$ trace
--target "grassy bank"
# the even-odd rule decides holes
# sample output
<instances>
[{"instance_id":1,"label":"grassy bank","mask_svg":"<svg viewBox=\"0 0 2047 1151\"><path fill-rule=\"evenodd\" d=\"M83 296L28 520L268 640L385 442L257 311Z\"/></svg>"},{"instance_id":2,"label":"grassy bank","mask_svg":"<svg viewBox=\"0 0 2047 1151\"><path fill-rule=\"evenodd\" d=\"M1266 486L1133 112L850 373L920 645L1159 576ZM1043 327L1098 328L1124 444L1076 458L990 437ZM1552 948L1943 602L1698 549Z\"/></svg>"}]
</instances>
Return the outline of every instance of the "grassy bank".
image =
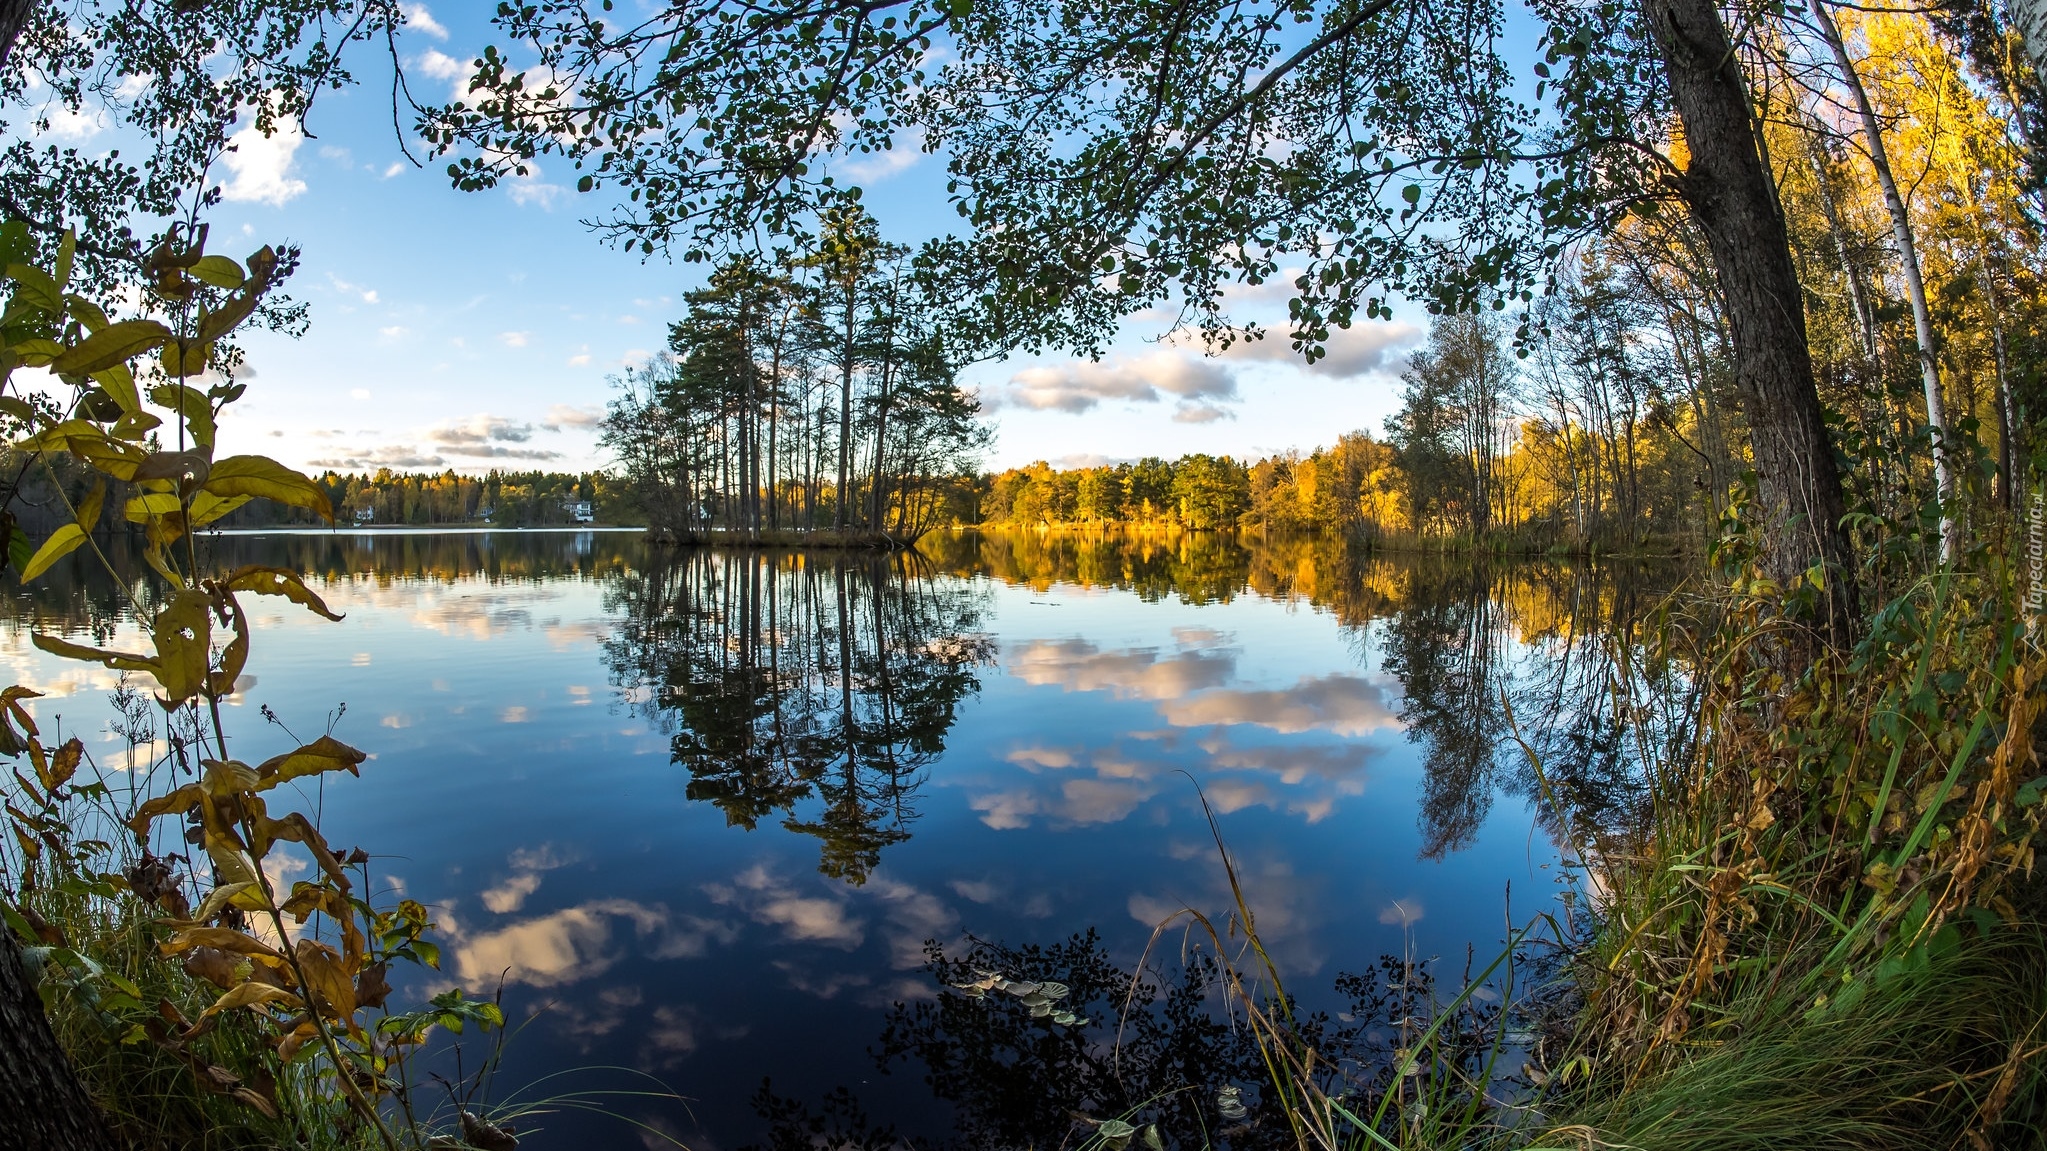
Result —
<instances>
[{"instance_id":1,"label":"grassy bank","mask_svg":"<svg viewBox=\"0 0 2047 1151\"><path fill-rule=\"evenodd\" d=\"M1609 642L1617 649L1608 705L1628 722L1645 798L1635 819L1601 822L1597 804L1544 773L1531 743L1522 746L1543 786L1547 823L1580 877L1564 907L1529 924L1463 994L1434 1000L1387 1068L1338 1069L1286 1023L1282 1008L1254 988L1277 985L1276 970L1242 972L1234 987L1268 1052L1273 1081L1304 1147L1351 1148L1994 1148L2039 1146L2047 1115L2047 900L2034 870L2047 785L2038 763L2047 657L2028 633L2015 568L1979 553L1973 572L1944 571L1912 583L1876 610L1851 651L1821 648L1775 586L1735 577L1720 591L1673 601ZM1674 730L1650 714L1681 683L1695 708ZM1494 1017L1475 1010L1471 996L1501 993L1511 1006Z\"/></svg>"}]
</instances>

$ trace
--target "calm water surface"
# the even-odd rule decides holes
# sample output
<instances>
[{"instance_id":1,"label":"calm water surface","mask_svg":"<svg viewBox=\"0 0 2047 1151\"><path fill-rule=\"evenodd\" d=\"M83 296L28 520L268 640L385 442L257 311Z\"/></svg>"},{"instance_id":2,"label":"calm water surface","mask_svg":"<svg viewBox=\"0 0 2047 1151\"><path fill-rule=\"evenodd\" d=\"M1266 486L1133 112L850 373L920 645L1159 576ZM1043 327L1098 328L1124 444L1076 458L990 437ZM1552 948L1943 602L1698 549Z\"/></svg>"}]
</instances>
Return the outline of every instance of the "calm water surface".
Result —
<instances>
[{"instance_id":1,"label":"calm water surface","mask_svg":"<svg viewBox=\"0 0 2047 1151\"><path fill-rule=\"evenodd\" d=\"M530 1093L643 1087L617 1067L651 1073L690 1103L611 1097L607 1105L704 1151L807 1140L805 1122L982 1144L1062 1138L1069 1108L1105 1105L1102 1062L1125 980L1161 921L1188 907L1222 918L1232 904L1201 796L1237 858L1260 932L1294 995L1350 1019L1338 974L1367 971L1386 952L1486 960L1516 919L1553 897L1558 847L1531 805L1500 700L1555 753L1557 772L1596 782L1614 744L1596 697L1604 670L1591 637L1646 592L1592 568L1467 566L1357 557L1328 542L1241 546L1209 538L944 537L909 558L658 552L628 533L580 532L221 536L208 543L219 562L298 565L346 621L338 625L259 600L254 658L228 719L244 760L292 746L261 706L305 739L325 728L373 754L361 777L305 793L333 843L370 848L388 885L436 909L451 977L476 992L502 984L517 1030L495 1088L499 1097L557 1072ZM51 661L27 645L25 621L104 632L111 592L74 569L68 581L17 601L4 647L13 677L48 693L36 709L87 735L102 762L120 762L124 745L105 729L113 674ZM930 962L976 947L1009 974L1070 981L1085 1027L967 1013ZM1132 1074L1158 1085L1204 1060L1227 1076L1227 1040L1164 1022ZM643 1136L620 1119L566 1111L549 1119L538 1146L636 1146ZM1183 936L1176 931L1150 955L1158 979L1179 979Z\"/></svg>"}]
</instances>

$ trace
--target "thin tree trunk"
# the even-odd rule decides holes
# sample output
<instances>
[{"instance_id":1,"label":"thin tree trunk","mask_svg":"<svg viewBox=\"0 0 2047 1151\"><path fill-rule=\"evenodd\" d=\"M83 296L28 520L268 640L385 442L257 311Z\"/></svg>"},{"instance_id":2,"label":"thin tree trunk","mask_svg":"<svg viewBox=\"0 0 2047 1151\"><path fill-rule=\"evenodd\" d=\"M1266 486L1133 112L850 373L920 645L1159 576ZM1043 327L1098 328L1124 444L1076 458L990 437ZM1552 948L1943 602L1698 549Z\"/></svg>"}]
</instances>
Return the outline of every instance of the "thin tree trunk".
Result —
<instances>
[{"instance_id":1,"label":"thin tree trunk","mask_svg":"<svg viewBox=\"0 0 2047 1151\"><path fill-rule=\"evenodd\" d=\"M835 526L843 531L848 525L849 471L852 449L851 399L855 359L856 289L854 281L849 280L846 290L844 344L841 380L839 440L836 503L834 511Z\"/></svg>"},{"instance_id":2,"label":"thin tree trunk","mask_svg":"<svg viewBox=\"0 0 2047 1151\"><path fill-rule=\"evenodd\" d=\"M1950 454L1954 443L1945 410L1937 359L1938 347L1925 290L1910 217L1896 183L1879 123L1867 91L1824 0L1808 0L1808 8L1833 54L1858 111L1868 153L1888 211L1914 321L1928 421L1934 432L1933 456L1937 490L1942 502L1940 559L1945 563L1953 559L1960 544L1959 525L1953 514L1954 480Z\"/></svg>"},{"instance_id":3,"label":"thin tree trunk","mask_svg":"<svg viewBox=\"0 0 2047 1151\"><path fill-rule=\"evenodd\" d=\"M1675 180L1712 253L1731 331L1736 382L1746 410L1765 526L1762 560L1766 574L1787 590L1809 571L1821 580L1820 628L1835 647L1850 643L1857 615L1852 559L1841 524L1846 504L1817 393L1806 335L1802 296L1773 182L1762 162L1744 78L1714 0L1642 0L1691 153L1690 167Z\"/></svg>"}]
</instances>

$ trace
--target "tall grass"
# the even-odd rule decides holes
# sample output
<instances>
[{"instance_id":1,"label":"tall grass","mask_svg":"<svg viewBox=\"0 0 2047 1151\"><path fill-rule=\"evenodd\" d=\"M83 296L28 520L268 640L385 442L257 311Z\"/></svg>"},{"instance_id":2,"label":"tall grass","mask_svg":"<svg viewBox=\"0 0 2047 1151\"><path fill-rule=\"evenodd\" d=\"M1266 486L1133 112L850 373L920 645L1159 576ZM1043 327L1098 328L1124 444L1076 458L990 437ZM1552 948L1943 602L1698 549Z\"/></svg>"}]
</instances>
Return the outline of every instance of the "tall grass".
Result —
<instances>
[{"instance_id":1,"label":"tall grass","mask_svg":"<svg viewBox=\"0 0 2047 1151\"><path fill-rule=\"evenodd\" d=\"M1482 1148L1875 1148L2040 1146L2047 1115L2047 943L2033 867L2047 785L2036 758L2047 656L2027 637L2012 570L1983 555L1975 575L1948 570L1912 584L1878 611L1853 651L1833 655L1810 643L1782 590L1735 576L1716 594L1672 601L1614 642L1609 704L1640 734L1658 729L1653 685L1683 679L1697 708L1678 739L1640 739L1638 768L1648 799L1636 821L1605 826L1544 785L1556 827L1584 880L1565 913L1540 916L1463 993L1424 1005L1426 1025L1375 1080L1337 1073L1287 1025L1277 980L1240 893L1238 916L1255 976L1233 973L1234 999L1258 1037L1303 1151ZM1509 1011L1474 1018L1469 1001L1478 984L1498 977L1519 997ZM1529 981L1515 950L1538 941L1563 948L1545 979Z\"/></svg>"}]
</instances>

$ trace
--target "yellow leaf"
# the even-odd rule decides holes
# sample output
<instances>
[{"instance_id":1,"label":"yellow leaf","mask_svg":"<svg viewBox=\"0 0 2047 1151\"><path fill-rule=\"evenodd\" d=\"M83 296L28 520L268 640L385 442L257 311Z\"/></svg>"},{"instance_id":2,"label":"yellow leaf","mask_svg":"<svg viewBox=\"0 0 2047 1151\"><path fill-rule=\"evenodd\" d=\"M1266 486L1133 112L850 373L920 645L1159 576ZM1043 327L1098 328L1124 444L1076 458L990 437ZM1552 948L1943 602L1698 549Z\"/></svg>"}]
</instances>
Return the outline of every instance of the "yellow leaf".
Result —
<instances>
[{"instance_id":1,"label":"yellow leaf","mask_svg":"<svg viewBox=\"0 0 2047 1151\"><path fill-rule=\"evenodd\" d=\"M218 255L205 255L186 270L187 274L210 285L229 290L239 289L247 278L239 264L231 258Z\"/></svg>"},{"instance_id":2,"label":"yellow leaf","mask_svg":"<svg viewBox=\"0 0 2047 1151\"><path fill-rule=\"evenodd\" d=\"M266 457L248 455L228 457L214 464L203 490L221 496L243 495L261 498L312 511L331 523L334 517L331 506L324 492L308 477Z\"/></svg>"},{"instance_id":3,"label":"yellow leaf","mask_svg":"<svg viewBox=\"0 0 2047 1151\"><path fill-rule=\"evenodd\" d=\"M35 367L46 366L64 352L64 346L50 339L33 338L20 341L12 346L11 350L20 357L24 366Z\"/></svg>"},{"instance_id":4,"label":"yellow leaf","mask_svg":"<svg viewBox=\"0 0 2047 1151\"><path fill-rule=\"evenodd\" d=\"M82 741L75 737L61 746L45 765L39 764L39 774L46 791L52 791L62 786L71 779L82 761L83 751Z\"/></svg>"},{"instance_id":5,"label":"yellow leaf","mask_svg":"<svg viewBox=\"0 0 2047 1151\"><path fill-rule=\"evenodd\" d=\"M343 770L359 776L358 765L366 760L366 754L328 736L324 735L312 743L265 761L256 769L263 782L255 790L265 790L292 779L308 775Z\"/></svg>"},{"instance_id":6,"label":"yellow leaf","mask_svg":"<svg viewBox=\"0 0 2047 1151\"><path fill-rule=\"evenodd\" d=\"M199 801L204 798L196 782L188 782L168 795L161 795L135 809L135 815L129 815L129 832L134 832L138 839L149 834L149 825L164 815L181 815L199 806Z\"/></svg>"},{"instance_id":7,"label":"yellow leaf","mask_svg":"<svg viewBox=\"0 0 2047 1151\"><path fill-rule=\"evenodd\" d=\"M183 505L178 496L171 494L148 494L129 499L124 506L125 518L132 522L145 522L152 517L173 514L181 510Z\"/></svg>"},{"instance_id":8,"label":"yellow leaf","mask_svg":"<svg viewBox=\"0 0 2047 1151\"><path fill-rule=\"evenodd\" d=\"M69 437L67 448L75 455L87 460L97 469L113 478L126 481L132 479L136 469L146 457L147 453L135 445L114 439L94 428L91 434L79 433Z\"/></svg>"},{"instance_id":9,"label":"yellow leaf","mask_svg":"<svg viewBox=\"0 0 2047 1151\"><path fill-rule=\"evenodd\" d=\"M250 638L246 615L231 592L223 592L224 610L230 619L234 630L234 637L223 650L219 668L210 674L209 695L217 699L234 693L236 682L245 666L249 652Z\"/></svg>"},{"instance_id":10,"label":"yellow leaf","mask_svg":"<svg viewBox=\"0 0 2047 1151\"><path fill-rule=\"evenodd\" d=\"M235 843L209 834L205 848L221 883L244 884L257 884L260 877L253 859Z\"/></svg>"},{"instance_id":11,"label":"yellow leaf","mask_svg":"<svg viewBox=\"0 0 2047 1151\"><path fill-rule=\"evenodd\" d=\"M66 419L16 443L17 450L24 452L56 452L69 450L69 444L72 436L97 436L102 434L96 426L82 419Z\"/></svg>"},{"instance_id":12,"label":"yellow leaf","mask_svg":"<svg viewBox=\"0 0 2047 1151\"><path fill-rule=\"evenodd\" d=\"M192 440L201 447L210 450L215 440L215 425L211 400L203 393L183 384L171 383L152 388L149 393L151 401L163 407L179 413Z\"/></svg>"},{"instance_id":13,"label":"yellow leaf","mask_svg":"<svg viewBox=\"0 0 2047 1151\"><path fill-rule=\"evenodd\" d=\"M96 482L92 490L88 493L78 509L77 524L88 534L96 527L103 508L106 491L104 481Z\"/></svg>"},{"instance_id":14,"label":"yellow leaf","mask_svg":"<svg viewBox=\"0 0 2047 1151\"><path fill-rule=\"evenodd\" d=\"M303 1001L295 994L267 983L251 981L242 984L225 993L201 1013L201 1019L229 1010L242 1007L258 1008L273 1004L280 1004L294 1011L303 1007Z\"/></svg>"},{"instance_id":15,"label":"yellow leaf","mask_svg":"<svg viewBox=\"0 0 2047 1151\"><path fill-rule=\"evenodd\" d=\"M56 281L47 273L31 265L13 264L7 267L6 274L18 284L24 297L47 310L56 312L61 306L62 292Z\"/></svg>"},{"instance_id":16,"label":"yellow leaf","mask_svg":"<svg viewBox=\"0 0 2047 1151\"><path fill-rule=\"evenodd\" d=\"M177 593L155 619L153 629L159 667L153 672L172 703L180 703L198 694L205 687L210 653L211 614L208 596L195 589L186 589Z\"/></svg>"},{"instance_id":17,"label":"yellow leaf","mask_svg":"<svg viewBox=\"0 0 2047 1151\"><path fill-rule=\"evenodd\" d=\"M339 621L345 617L331 611L319 596L306 587L297 573L288 569L257 565L250 565L237 570L225 582L224 586L233 591L246 591L261 595L283 596L331 620Z\"/></svg>"},{"instance_id":18,"label":"yellow leaf","mask_svg":"<svg viewBox=\"0 0 2047 1151\"><path fill-rule=\"evenodd\" d=\"M234 901L236 897L256 885L246 881L233 883L224 883L215 887L189 919L179 920L166 919L158 921L174 927L206 926Z\"/></svg>"},{"instance_id":19,"label":"yellow leaf","mask_svg":"<svg viewBox=\"0 0 2047 1151\"><path fill-rule=\"evenodd\" d=\"M188 521L193 527L202 526L224 517L249 502L252 497L244 495L224 497L202 490L194 496L191 506L187 512Z\"/></svg>"},{"instance_id":20,"label":"yellow leaf","mask_svg":"<svg viewBox=\"0 0 2047 1151\"><path fill-rule=\"evenodd\" d=\"M195 927L178 930L159 948L164 955L175 955L201 946L205 946L236 953L282 958L282 954L268 945L241 932L219 927Z\"/></svg>"},{"instance_id":21,"label":"yellow leaf","mask_svg":"<svg viewBox=\"0 0 2047 1151\"><path fill-rule=\"evenodd\" d=\"M163 542L152 539L143 551L145 562L172 586L182 588L185 584L181 576L169 566L162 550Z\"/></svg>"},{"instance_id":22,"label":"yellow leaf","mask_svg":"<svg viewBox=\"0 0 2047 1151\"><path fill-rule=\"evenodd\" d=\"M121 417L110 429L112 435L123 440L141 440L151 431L161 426L161 418L152 413L143 411L133 411Z\"/></svg>"},{"instance_id":23,"label":"yellow leaf","mask_svg":"<svg viewBox=\"0 0 2047 1151\"><path fill-rule=\"evenodd\" d=\"M210 468L210 461L204 453L193 451L160 451L150 453L138 466L132 478L137 481L164 480L178 481L190 476L203 482Z\"/></svg>"},{"instance_id":24,"label":"yellow leaf","mask_svg":"<svg viewBox=\"0 0 2047 1151\"><path fill-rule=\"evenodd\" d=\"M132 371L125 362L93 374L92 378L118 403L126 414L133 415L140 413L142 405Z\"/></svg>"},{"instance_id":25,"label":"yellow leaf","mask_svg":"<svg viewBox=\"0 0 2047 1151\"><path fill-rule=\"evenodd\" d=\"M26 582L39 576L58 560L83 544L86 539L86 531L75 523L61 525L38 549L21 571L20 578Z\"/></svg>"},{"instance_id":26,"label":"yellow leaf","mask_svg":"<svg viewBox=\"0 0 2047 1151\"><path fill-rule=\"evenodd\" d=\"M216 799L255 788L260 778L256 770L238 761L209 759L203 761L206 771L201 784L202 789Z\"/></svg>"},{"instance_id":27,"label":"yellow leaf","mask_svg":"<svg viewBox=\"0 0 2047 1151\"><path fill-rule=\"evenodd\" d=\"M179 344L173 342L164 344L159 354L160 361L166 374L173 377L186 378L197 376L204 372L208 366L213 348L212 342L196 342L185 345L181 351Z\"/></svg>"},{"instance_id":28,"label":"yellow leaf","mask_svg":"<svg viewBox=\"0 0 2047 1151\"><path fill-rule=\"evenodd\" d=\"M262 288L262 284L250 284L248 288L232 297L217 310L202 310L198 322L198 333L201 339L216 340L230 331L252 313L259 302Z\"/></svg>"},{"instance_id":29,"label":"yellow leaf","mask_svg":"<svg viewBox=\"0 0 2047 1151\"><path fill-rule=\"evenodd\" d=\"M138 319L111 324L90 336L55 359L50 366L54 372L84 375L91 375L127 361L160 345L172 337L171 331L162 324L152 320Z\"/></svg>"},{"instance_id":30,"label":"yellow leaf","mask_svg":"<svg viewBox=\"0 0 2047 1151\"><path fill-rule=\"evenodd\" d=\"M154 672L157 664L146 656L87 647L45 633L31 633L32 644L45 651L64 658L101 663L113 670L138 670Z\"/></svg>"},{"instance_id":31,"label":"yellow leaf","mask_svg":"<svg viewBox=\"0 0 2047 1151\"><path fill-rule=\"evenodd\" d=\"M103 310L95 303L75 293L69 293L64 298L67 312L81 321L88 331L96 333L109 325L110 321Z\"/></svg>"},{"instance_id":32,"label":"yellow leaf","mask_svg":"<svg viewBox=\"0 0 2047 1151\"><path fill-rule=\"evenodd\" d=\"M310 996L316 1006L322 1006L327 1014L338 1020L348 1019L356 1012L354 981L345 970L338 952L315 939L299 939L294 948L294 954L304 974Z\"/></svg>"}]
</instances>

